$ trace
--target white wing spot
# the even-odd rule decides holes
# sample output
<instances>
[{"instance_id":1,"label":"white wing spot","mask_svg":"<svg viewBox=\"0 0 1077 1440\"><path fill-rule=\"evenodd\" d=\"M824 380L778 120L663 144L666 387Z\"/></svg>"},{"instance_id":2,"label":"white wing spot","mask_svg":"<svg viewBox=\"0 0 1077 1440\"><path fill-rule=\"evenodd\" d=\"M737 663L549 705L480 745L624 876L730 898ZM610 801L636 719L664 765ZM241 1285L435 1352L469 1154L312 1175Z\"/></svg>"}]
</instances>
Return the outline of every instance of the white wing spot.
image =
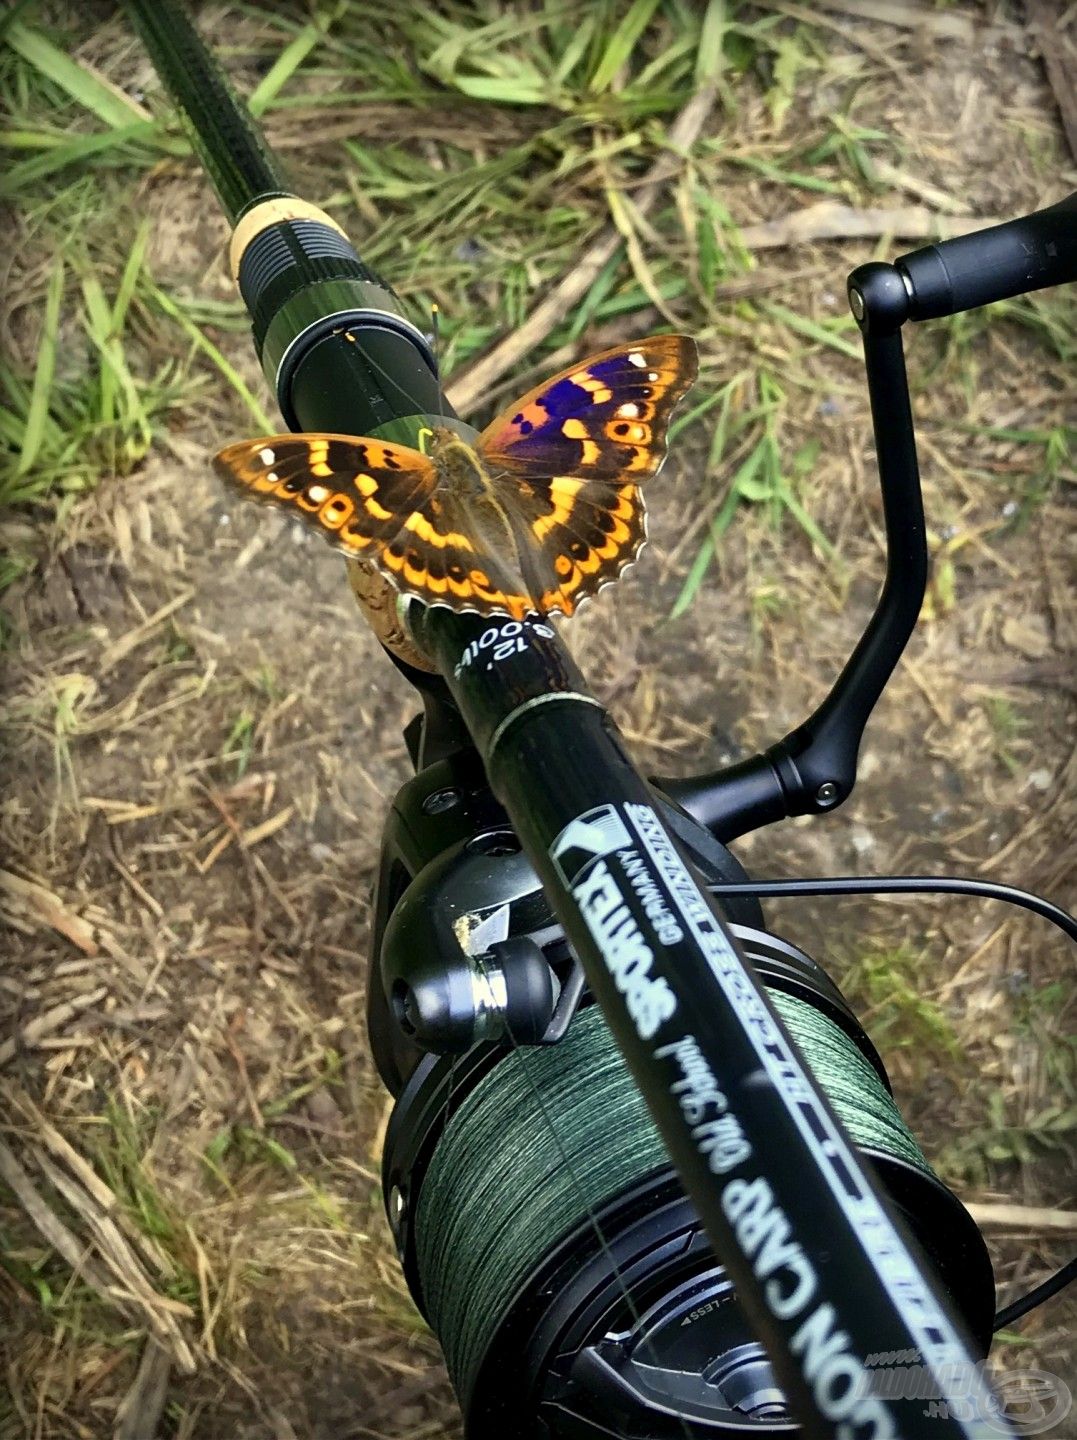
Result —
<instances>
[{"instance_id":1,"label":"white wing spot","mask_svg":"<svg viewBox=\"0 0 1077 1440\"><path fill-rule=\"evenodd\" d=\"M621 405L617 411L618 416L626 418L634 418L638 416L639 412L639 406L634 403L628 402Z\"/></svg>"},{"instance_id":2,"label":"white wing spot","mask_svg":"<svg viewBox=\"0 0 1077 1440\"><path fill-rule=\"evenodd\" d=\"M319 504L325 500L330 493L326 486L319 485L311 485L307 491L307 496L312 503Z\"/></svg>"},{"instance_id":3,"label":"white wing spot","mask_svg":"<svg viewBox=\"0 0 1077 1440\"><path fill-rule=\"evenodd\" d=\"M648 372L648 380L653 382L658 380L659 376L657 372Z\"/></svg>"},{"instance_id":4,"label":"white wing spot","mask_svg":"<svg viewBox=\"0 0 1077 1440\"><path fill-rule=\"evenodd\" d=\"M279 478L276 472L270 472L267 478L270 482L277 483Z\"/></svg>"},{"instance_id":5,"label":"white wing spot","mask_svg":"<svg viewBox=\"0 0 1077 1440\"><path fill-rule=\"evenodd\" d=\"M629 363L638 368L643 368L646 363L642 353L636 351L629 354L627 358Z\"/></svg>"},{"instance_id":6,"label":"white wing spot","mask_svg":"<svg viewBox=\"0 0 1077 1440\"><path fill-rule=\"evenodd\" d=\"M259 453L259 457L264 465L271 466L275 463L275 453L273 449L269 447L264 447Z\"/></svg>"}]
</instances>

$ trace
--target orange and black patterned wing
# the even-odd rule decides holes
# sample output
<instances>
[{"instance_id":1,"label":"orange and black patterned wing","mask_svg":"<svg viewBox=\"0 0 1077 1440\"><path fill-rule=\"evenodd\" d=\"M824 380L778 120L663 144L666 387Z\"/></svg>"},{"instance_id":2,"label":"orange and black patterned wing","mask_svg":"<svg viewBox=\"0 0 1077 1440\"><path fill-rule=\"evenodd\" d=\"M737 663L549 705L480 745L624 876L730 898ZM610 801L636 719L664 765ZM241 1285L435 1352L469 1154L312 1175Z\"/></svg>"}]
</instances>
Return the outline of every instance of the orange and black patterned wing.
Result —
<instances>
[{"instance_id":1,"label":"orange and black patterned wing","mask_svg":"<svg viewBox=\"0 0 1077 1440\"><path fill-rule=\"evenodd\" d=\"M639 484L657 474L667 452L667 429L674 407L694 382L698 367L696 345L688 336L662 335L611 349L566 370L532 390L486 429L478 446L501 503L513 518L522 568L545 609L571 615L579 602L619 576L636 557L646 539L646 510Z\"/></svg>"},{"instance_id":2,"label":"orange and black patterned wing","mask_svg":"<svg viewBox=\"0 0 1077 1440\"><path fill-rule=\"evenodd\" d=\"M672 410L694 382L698 368L697 348L692 338L671 333L616 347L567 369L532 390L491 423L480 437L478 448L490 474L496 478L499 472L538 479L564 475L623 483L630 478L638 484L656 474L667 452L666 433Z\"/></svg>"},{"instance_id":3,"label":"orange and black patterned wing","mask_svg":"<svg viewBox=\"0 0 1077 1440\"><path fill-rule=\"evenodd\" d=\"M521 568L540 603L540 610L571 616L580 602L617 578L636 559L647 537L646 510L642 493L631 479L619 484L559 474L546 481L517 481L516 496L504 507L512 512L521 556Z\"/></svg>"},{"instance_id":4,"label":"orange and black patterned wing","mask_svg":"<svg viewBox=\"0 0 1077 1440\"><path fill-rule=\"evenodd\" d=\"M398 590L427 602L486 615L504 613L520 619L534 607L518 575L514 575L508 532L489 508L468 506L445 488L438 489L434 462L420 452L376 440L335 435L289 434L241 442L222 451L214 462L219 475L249 496L290 509L348 555L373 561Z\"/></svg>"},{"instance_id":5,"label":"orange and black patterned wing","mask_svg":"<svg viewBox=\"0 0 1077 1440\"><path fill-rule=\"evenodd\" d=\"M506 613L519 621L536 607L516 566L508 531L492 507L469 504L447 487L431 496L383 552L380 561L398 589L431 604L444 604L458 611L470 611L485 616Z\"/></svg>"},{"instance_id":6,"label":"orange and black patterned wing","mask_svg":"<svg viewBox=\"0 0 1077 1440\"><path fill-rule=\"evenodd\" d=\"M288 509L324 536L332 544L349 556L374 559L384 568L385 548L414 518L435 491L436 473L431 458L409 447L367 438L312 433L270 436L234 444L221 451L213 462L218 475L250 497Z\"/></svg>"}]
</instances>

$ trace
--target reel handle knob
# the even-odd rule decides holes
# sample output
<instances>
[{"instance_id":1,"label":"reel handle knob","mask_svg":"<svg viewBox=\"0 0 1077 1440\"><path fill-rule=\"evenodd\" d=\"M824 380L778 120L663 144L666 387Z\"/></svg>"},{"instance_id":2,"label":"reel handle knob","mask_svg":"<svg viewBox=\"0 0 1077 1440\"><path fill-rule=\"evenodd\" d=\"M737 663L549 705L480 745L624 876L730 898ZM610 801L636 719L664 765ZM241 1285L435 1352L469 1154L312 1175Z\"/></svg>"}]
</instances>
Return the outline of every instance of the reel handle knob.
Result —
<instances>
[{"instance_id":1,"label":"reel handle knob","mask_svg":"<svg viewBox=\"0 0 1077 1440\"><path fill-rule=\"evenodd\" d=\"M501 971L505 989L503 1029L505 1033L522 1046L540 1044L551 1021L556 1004L558 989L553 972L542 950L535 941L525 937L516 937L492 944L490 952L494 965Z\"/></svg>"},{"instance_id":2,"label":"reel handle knob","mask_svg":"<svg viewBox=\"0 0 1077 1440\"><path fill-rule=\"evenodd\" d=\"M553 1016L559 987L540 945L526 937L517 937L494 943L484 955L472 957L459 950L456 955L410 963L392 982L390 1005L394 1018L406 1035L425 1050L440 1054L463 1053L479 1042L509 1039L521 1045L540 1044Z\"/></svg>"}]
</instances>

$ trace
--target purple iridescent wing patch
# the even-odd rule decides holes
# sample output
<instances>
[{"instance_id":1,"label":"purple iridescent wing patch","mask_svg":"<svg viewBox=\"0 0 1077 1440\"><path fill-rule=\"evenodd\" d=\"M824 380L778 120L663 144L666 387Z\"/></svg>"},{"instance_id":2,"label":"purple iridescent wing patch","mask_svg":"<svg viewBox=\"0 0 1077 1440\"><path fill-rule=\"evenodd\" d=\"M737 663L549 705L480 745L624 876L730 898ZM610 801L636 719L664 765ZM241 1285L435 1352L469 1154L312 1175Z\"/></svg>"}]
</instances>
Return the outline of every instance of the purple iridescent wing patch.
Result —
<instances>
[{"instance_id":1,"label":"purple iridescent wing patch","mask_svg":"<svg viewBox=\"0 0 1077 1440\"><path fill-rule=\"evenodd\" d=\"M502 471L535 479L567 474L614 483L623 478L638 482L656 473L666 453L666 429L672 409L694 381L698 369L695 343L681 335L660 335L605 351L537 386L491 424L481 437L479 448L492 474Z\"/></svg>"}]
</instances>

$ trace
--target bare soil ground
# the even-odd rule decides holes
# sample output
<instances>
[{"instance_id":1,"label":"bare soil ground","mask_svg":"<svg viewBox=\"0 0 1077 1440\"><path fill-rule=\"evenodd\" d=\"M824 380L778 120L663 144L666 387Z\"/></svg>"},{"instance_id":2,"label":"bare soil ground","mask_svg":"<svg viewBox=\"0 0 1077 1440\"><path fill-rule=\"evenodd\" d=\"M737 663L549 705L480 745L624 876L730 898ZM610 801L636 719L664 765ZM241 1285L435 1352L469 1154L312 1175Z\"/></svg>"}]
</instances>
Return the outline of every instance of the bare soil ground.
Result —
<instances>
[{"instance_id":1,"label":"bare soil ground","mask_svg":"<svg viewBox=\"0 0 1077 1440\"><path fill-rule=\"evenodd\" d=\"M32 563L5 593L0 1014L0 1299L1 1437L408 1437L446 1440L460 1431L437 1349L405 1294L381 1212L376 1170L387 1105L363 1036L368 898L384 810L409 769L400 735L415 701L357 615L339 557L266 512L225 499L206 463L217 446L255 426L215 369L138 311L145 354L183 358L186 390L142 459L81 493L56 491L4 512L6 540ZM761 414L715 456L715 409L683 433L650 498L652 542L631 575L583 611L566 632L585 673L649 773L686 774L733 760L784 734L819 701L860 631L882 578L881 520L854 331L840 328L847 270L917 243L906 228L756 248L752 296L702 297L697 231L677 227L690 189L679 161L633 270L622 254L613 288L685 271L694 285L550 338L575 353L673 321L701 336L704 369L696 400L733 379L731 415ZM951 871L1013 882L1072 906L1076 790L1072 466L1074 306L1059 296L917 331L909 344L933 555L932 593L916 635L869 730L856 797L833 817L776 826L737 846L757 875ZM884 1051L903 1112L941 1174L984 1219L1003 1303L1043 1278L1072 1252L1077 1229L1073 1137L1077 1123L1072 952L1046 926L985 903L934 901L773 903L770 920L830 968ZM692 184L717 197L744 231L830 198L862 215L885 207L1003 217L1058 199L1076 183L1050 93L1017 7L939 6L911 27L852 19L845 10L778 3L740 13L803 51L778 115L774 47L734 74L690 161ZM402 221L396 271L390 246L342 140L378 149L401 139L452 168L461 152L486 161L555 123L557 113L464 100L447 91L441 109L358 105L312 145L312 116L271 109L265 121L304 194L326 200L360 245L371 228L383 239L378 263L417 301L425 297ZM123 257L140 214L150 218L146 268L164 294L223 304L232 294L220 259L228 231L192 160L166 157L101 178L112 208L87 222ZM13 213L4 328L18 372L32 377L52 256L37 195ZM556 279L534 257L490 256L465 224L479 273L466 284L489 341L533 308ZM889 168L869 186L835 152L817 162L839 194L794 187L765 169L851 111ZM54 7L45 18L102 77L130 91L157 89L118 20ZM1073 1304L1061 1299L1036 1312L994 1354L999 1373L1036 1367L1074 1382ZM283 44L255 11L205 10L201 21L248 93ZM748 486L690 606L670 617L740 463L770 433L776 466ZM252 388L262 383L233 309L197 321ZM581 247L604 216L603 161L554 195L580 208ZM69 368L89 365L76 320L63 315ZM774 478L783 478L826 544L813 544ZM313 74L315 93L347 83Z\"/></svg>"}]
</instances>

